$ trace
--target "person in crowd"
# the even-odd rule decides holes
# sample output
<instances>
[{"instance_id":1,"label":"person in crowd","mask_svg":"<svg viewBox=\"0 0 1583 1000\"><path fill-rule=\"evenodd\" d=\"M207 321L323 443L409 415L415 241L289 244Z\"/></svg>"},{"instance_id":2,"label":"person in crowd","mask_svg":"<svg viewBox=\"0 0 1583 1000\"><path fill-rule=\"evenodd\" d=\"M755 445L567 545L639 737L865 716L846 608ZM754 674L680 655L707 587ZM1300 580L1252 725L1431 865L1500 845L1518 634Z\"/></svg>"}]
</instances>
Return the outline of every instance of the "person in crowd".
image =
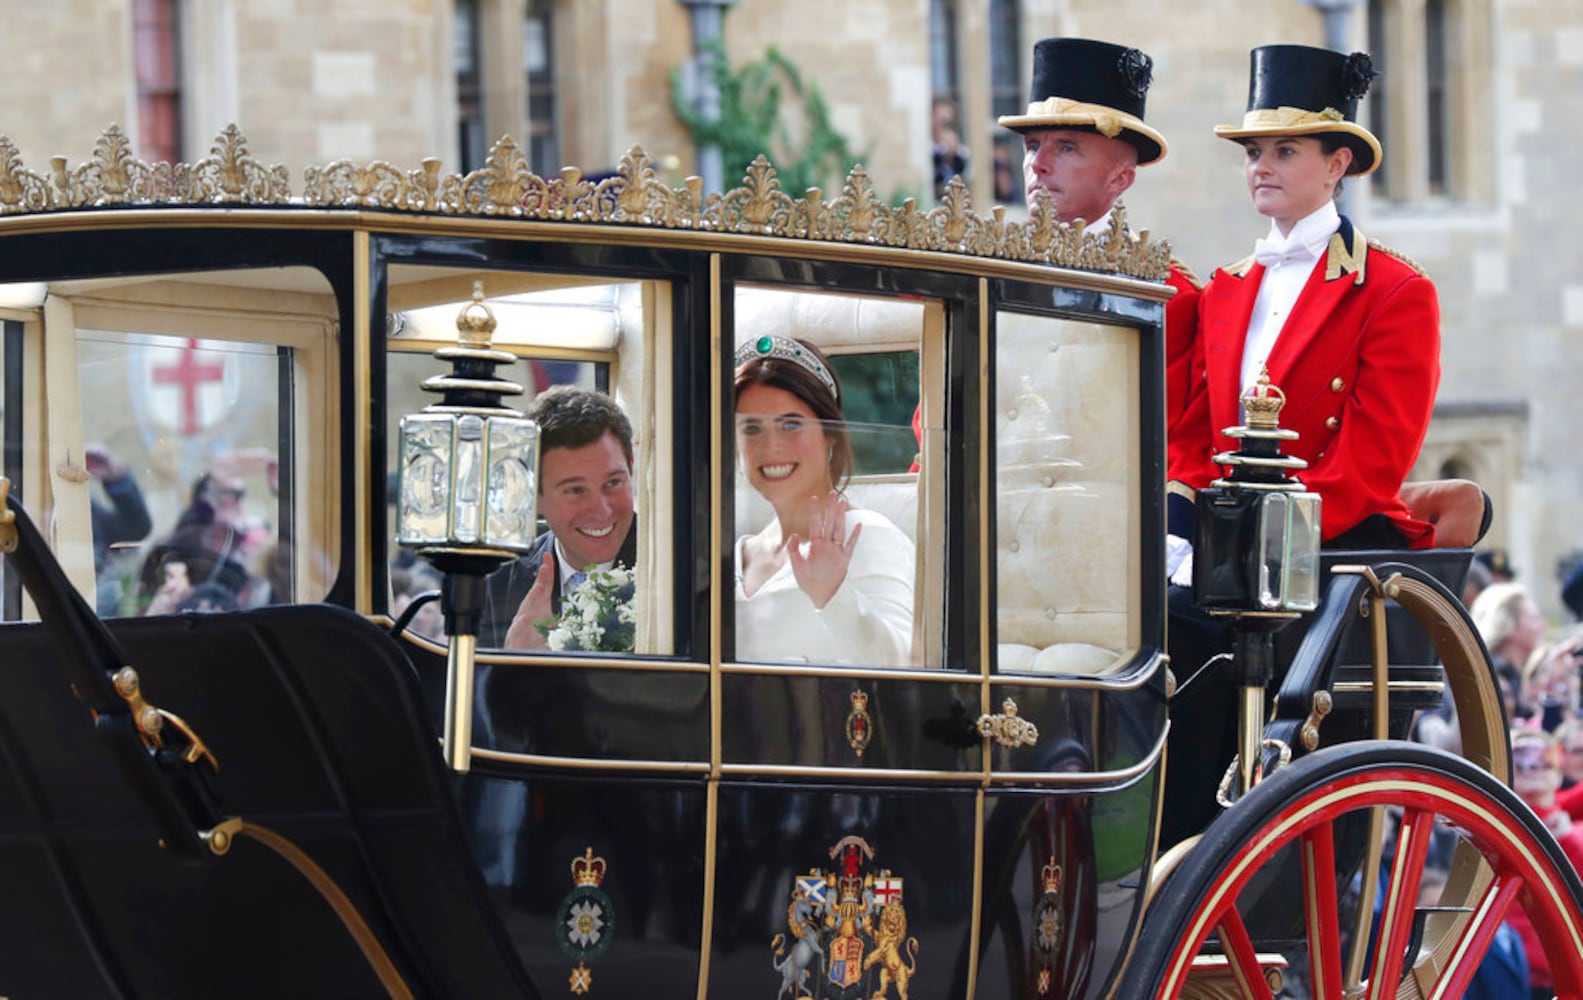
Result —
<instances>
[{"instance_id":1,"label":"person in crowd","mask_svg":"<svg viewBox=\"0 0 1583 1000\"><path fill-rule=\"evenodd\" d=\"M1556 794L1556 804L1567 813L1575 823L1583 824L1583 720L1575 717L1562 723L1554 734L1561 775L1561 785Z\"/></svg>"},{"instance_id":2,"label":"person in crowd","mask_svg":"<svg viewBox=\"0 0 1583 1000\"><path fill-rule=\"evenodd\" d=\"M1475 561L1483 565L1488 572L1492 583L1511 582L1516 580L1518 576L1516 568L1512 565L1508 552L1503 548L1489 548L1478 551L1475 555Z\"/></svg>"},{"instance_id":3,"label":"person in crowd","mask_svg":"<svg viewBox=\"0 0 1583 1000\"><path fill-rule=\"evenodd\" d=\"M240 478L212 471L199 477L193 484L189 501L169 536L148 551L139 574L139 597L145 604L145 614L163 614L178 610L197 588L209 583L227 595L228 601L206 590L208 607L246 605L245 596L253 580L247 568L256 546L241 508L246 489Z\"/></svg>"},{"instance_id":4,"label":"person in crowd","mask_svg":"<svg viewBox=\"0 0 1583 1000\"><path fill-rule=\"evenodd\" d=\"M1057 221L1068 224L1084 223L1087 235L1108 233L1114 208L1136 179L1138 168L1160 162L1168 152L1164 137L1144 122L1145 98L1152 81L1153 60L1140 50L1108 42L1082 38L1058 37L1039 40L1033 48L1030 101L1026 114L1001 116L997 123L1022 135L1024 148L1023 170L1026 201L1031 212L1043 204ZM1166 280L1177 292L1166 304L1166 404L1168 425L1176 420L1187 400L1191 347L1195 339L1199 282L1186 266L1175 259Z\"/></svg>"},{"instance_id":5,"label":"person in crowd","mask_svg":"<svg viewBox=\"0 0 1583 1000\"><path fill-rule=\"evenodd\" d=\"M931 112L932 149L934 194L937 201L942 199L947 185L953 177L961 176L966 181L969 170L969 149L961 140L956 121L956 102L949 98L936 98L933 102Z\"/></svg>"},{"instance_id":6,"label":"person in crowd","mask_svg":"<svg viewBox=\"0 0 1583 1000\"><path fill-rule=\"evenodd\" d=\"M910 664L913 627L915 548L906 534L878 513L852 507L841 492L851 472L852 450L837 378L823 353L810 342L766 335L745 343L736 351L734 384L738 458L750 486L774 507L775 516L761 531L738 539L734 550L737 657L749 660L785 660L889 666Z\"/></svg>"},{"instance_id":7,"label":"person in crowd","mask_svg":"<svg viewBox=\"0 0 1583 1000\"><path fill-rule=\"evenodd\" d=\"M1583 621L1583 560L1580 560L1567 571L1562 581L1561 598L1563 603L1577 621Z\"/></svg>"},{"instance_id":8,"label":"person in crowd","mask_svg":"<svg viewBox=\"0 0 1583 1000\"><path fill-rule=\"evenodd\" d=\"M1557 759L1555 739L1549 734L1537 728L1519 727L1511 731L1513 789L1554 834L1564 853L1578 871L1583 872L1583 826L1574 825L1572 818L1557 802L1557 792L1561 784L1561 773ZM1521 907L1512 907L1508 918L1523 940L1530 967L1529 985L1532 997L1553 997L1555 984L1542 941Z\"/></svg>"},{"instance_id":9,"label":"person in crowd","mask_svg":"<svg viewBox=\"0 0 1583 1000\"><path fill-rule=\"evenodd\" d=\"M141 541L152 531L152 520L138 484L125 463L102 443L90 443L84 448L85 470L98 481L108 504L95 499L90 500L91 525L96 577L96 608L101 617L119 614L121 589L119 582L111 572L111 549L118 544Z\"/></svg>"},{"instance_id":10,"label":"person in crowd","mask_svg":"<svg viewBox=\"0 0 1583 1000\"><path fill-rule=\"evenodd\" d=\"M1565 795L1568 800L1561 803L1575 819L1579 818L1579 807L1583 807L1583 720L1575 716L1563 722L1554 732L1560 761L1562 784L1558 797Z\"/></svg>"},{"instance_id":11,"label":"person in crowd","mask_svg":"<svg viewBox=\"0 0 1583 1000\"><path fill-rule=\"evenodd\" d=\"M629 418L607 394L563 384L536 395L526 414L539 425L538 511L548 528L537 537L532 551L492 574L487 581L485 608L479 635L479 645L543 651L549 647L542 628L562 613L564 597L583 585L591 571L635 567L637 545L633 485L633 434Z\"/></svg>"},{"instance_id":12,"label":"person in crowd","mask_svg":"<svg viewBox=\"0 0 1583 1000\"><path fill-rule=\"evenodd\" d=\"M1523 667L1524 702L1534 707L1541 728L1553 733L1566 721L1578 717L1580 682L1578 668L1580 647L1583 643L1583 631L1575 631L1552 643L1539 643L1529 653Z\"/></svg>"},{"instance_id":13,"label":"person in crowd","mask_svg":"<svg viewBox=\"0 0 1583 1000\"><path fill-rule=\"evenodd\" d=\"M1523 667L1542 640L1546 623L1524 585L1516 582L1493 583L1480 593L1468 611L1490 654L1492 668L1518 693L1514 710L1515 716L1527 718L1534 710L1523 684Z\"/></svg>"},{"instance_id":14,"label":"person in crowd","mask_svg":"<svg viewBox=\"0 0 1583 1000\"><path fill-rule=\"evenodd\" d=\"M1470 609L1481 592L1494 582L1488 567L1475 558L1470 562L1468 572L1465 578L1461 599L1463 606Z\"/></svg>"}]
</instances>

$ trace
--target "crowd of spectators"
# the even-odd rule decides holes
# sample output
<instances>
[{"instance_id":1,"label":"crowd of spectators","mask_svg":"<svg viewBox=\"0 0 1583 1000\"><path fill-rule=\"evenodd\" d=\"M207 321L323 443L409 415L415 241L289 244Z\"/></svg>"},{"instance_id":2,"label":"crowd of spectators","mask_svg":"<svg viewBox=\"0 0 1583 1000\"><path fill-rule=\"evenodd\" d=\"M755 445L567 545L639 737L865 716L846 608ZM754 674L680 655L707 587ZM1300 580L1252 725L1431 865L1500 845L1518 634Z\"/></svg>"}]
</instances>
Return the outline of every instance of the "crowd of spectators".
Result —
<instances>
[{"instance_id":1,"label":"crowd of spectators","mask_svg":"<svg viewBox=\"0 0 1583 1000\"><path fill-rule=\"evenodd\" d=\"M1549 622L1541 612L1529 582L1518 574L1503 551L1480 551L1471 568L1462 598L1487 650L1510 730L1513 789L1555 835L1565 855L1583 872L1583 690L1583 625ZM1525 968L1530 996L1552 996L1554 984L1535 930L1518 907L1507 921L1523 948L1491 953L1496 959ZM1449 698L1439 711L1423 714L1417 721L1418 740L1457 753L1461 748L1457 716ZM1583 571L1572 569L1561 581L1561 599L1576 620L1583 620ZM1520 994L1498 991L1474 996L1504 996Z\"/></svg>"}]
</instances>

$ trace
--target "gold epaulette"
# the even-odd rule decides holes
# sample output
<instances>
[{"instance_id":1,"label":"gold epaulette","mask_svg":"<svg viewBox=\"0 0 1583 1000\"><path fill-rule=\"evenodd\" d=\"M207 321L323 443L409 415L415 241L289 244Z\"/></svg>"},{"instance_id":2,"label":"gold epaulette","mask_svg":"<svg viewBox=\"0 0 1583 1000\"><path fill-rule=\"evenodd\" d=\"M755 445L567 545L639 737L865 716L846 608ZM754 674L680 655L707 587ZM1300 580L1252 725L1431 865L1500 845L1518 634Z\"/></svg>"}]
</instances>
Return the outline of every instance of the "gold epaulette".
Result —
<instances>
[{"instance_id":1,"label":"gold epaulette","mask_svg":"<svg viewBox=\"0 0 1583 1000\"><path fill-rule=\"evenodd\" d=\"M1186 263L1173 255L1170 258L1170 266L1180 272L1187 281L1196 289L1202 290L1204 284Z\"/></svg>"},{"instance_id":2,"label":"gold epaulette","mask_svg":"<svg viewBox=\"0 0 1583 1000\"><path fill-rule=\"evenodd\" d=\"M1255 257L1251 254L1231 264L1222 266L1220 270L1239 278L1244 277L1251 268L1255 261Z\"/></svg>"},{"instance_id":3,"label":"gold epaulette","mask_svg":"<svg viewBox=\"0 0 1583 1000\"><path fill-rule=\"evenodd\" d=\"M1371 238L1368 242L1369 248L1380 252L1403 262L1421 277L1427 277L1424 268L1411 258L1400 252L1384 245Z\"/></svg>"}]
</instances>

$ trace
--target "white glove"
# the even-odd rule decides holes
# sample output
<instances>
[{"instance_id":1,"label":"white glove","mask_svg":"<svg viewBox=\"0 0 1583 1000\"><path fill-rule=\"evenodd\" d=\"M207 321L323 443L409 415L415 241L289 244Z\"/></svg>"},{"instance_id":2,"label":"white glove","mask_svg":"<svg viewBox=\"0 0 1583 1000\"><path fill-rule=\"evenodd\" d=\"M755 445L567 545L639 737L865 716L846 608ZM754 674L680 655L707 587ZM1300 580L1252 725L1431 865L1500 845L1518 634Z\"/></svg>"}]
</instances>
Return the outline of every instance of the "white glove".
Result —
<instances>
[{"instance_id":1,"label":"white glove","mask_svg":"<svg viewBox=\"0 0 1583 1000\"><path fill-rule=\"evenodd\" d=\"M1189 540L1173 534L1167 534L1166 566L1169 583L1185 586L1192 586L1193 558L1193 546Z\"/></svg>"}]
</instances>

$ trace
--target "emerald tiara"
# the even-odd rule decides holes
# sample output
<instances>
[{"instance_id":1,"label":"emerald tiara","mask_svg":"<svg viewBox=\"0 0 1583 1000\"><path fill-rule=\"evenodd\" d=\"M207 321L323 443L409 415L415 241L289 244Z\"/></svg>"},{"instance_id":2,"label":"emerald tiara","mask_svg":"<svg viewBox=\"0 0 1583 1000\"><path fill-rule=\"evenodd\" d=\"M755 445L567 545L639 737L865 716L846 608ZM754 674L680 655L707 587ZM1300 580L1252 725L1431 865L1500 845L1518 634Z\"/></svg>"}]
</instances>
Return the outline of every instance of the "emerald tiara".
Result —
<instances>
[{"instance_id":1,"label":"emerald tiara","mask_svg":"<svg viewBox=\"0 0 1583 1000\"><path fill-rule=\"evenodd\" d=\"M833 398L839 399L836 382L829 370L818 357L796 340L776 335L764 335L752 341L744 342L736 351L734 361L736 367L757 360L781 359L797 364L812 374L828 388Z\"/></svg>"}]
</instances>

